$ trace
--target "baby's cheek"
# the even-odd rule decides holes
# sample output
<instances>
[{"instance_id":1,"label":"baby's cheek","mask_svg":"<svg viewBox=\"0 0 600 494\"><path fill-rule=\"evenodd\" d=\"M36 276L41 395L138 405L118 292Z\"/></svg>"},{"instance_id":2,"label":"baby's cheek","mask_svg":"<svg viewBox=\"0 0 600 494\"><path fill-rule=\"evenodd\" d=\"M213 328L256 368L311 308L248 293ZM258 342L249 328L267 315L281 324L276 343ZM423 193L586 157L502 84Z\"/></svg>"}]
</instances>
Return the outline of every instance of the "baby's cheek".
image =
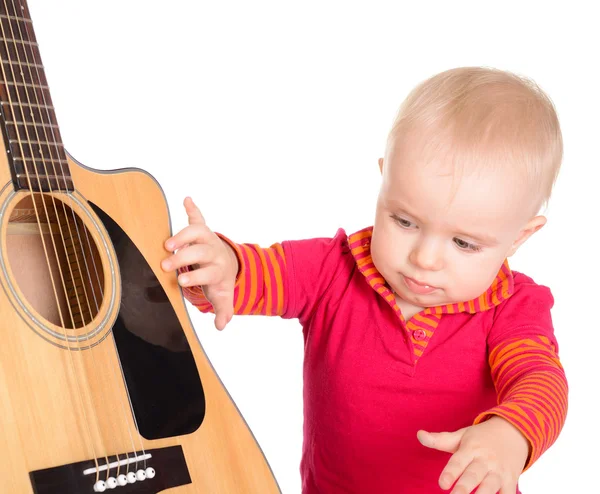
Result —
<instances>
[{"instance_id":1,"label":"baby's cheek","mask_svg":"<svg viewBox=\"0 0 600 494\"><path fill-rule=\"evenodd\" d=\"M389 275L393 272L393 268L390 265L391 261L388 254L384 251L377 245L372 244L370 252L373 263L375 267L383 276Z\"/></svg>"},{"instance_id":2,"label":"baby's cheek","mask_svg":"<svg viewBox=\"0 0 600 494\"><path fill-rule=\"evenodd\" d=\"M481 276L476 273L471 273L467 272L461 276L455 276L449 282L447 291L449 296L455 301L462 302L474 299L478 297L488 289L490 285L487 281L487 278Z\"/></svg>"}]
</instances>

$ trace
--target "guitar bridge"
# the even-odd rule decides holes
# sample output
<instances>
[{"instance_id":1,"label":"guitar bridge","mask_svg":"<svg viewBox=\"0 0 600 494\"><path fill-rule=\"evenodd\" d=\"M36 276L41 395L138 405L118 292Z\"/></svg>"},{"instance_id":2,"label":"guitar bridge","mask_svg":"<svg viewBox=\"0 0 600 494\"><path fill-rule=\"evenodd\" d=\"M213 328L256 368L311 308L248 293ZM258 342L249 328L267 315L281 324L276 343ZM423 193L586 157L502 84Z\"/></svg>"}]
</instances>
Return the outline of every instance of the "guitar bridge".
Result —
<instances>
[{"instance_id":1,"label":"guitar bridge","mask_svg":"<svg viewBox=\"0 0 600 494\"><path fill-rule=\"evenodd\" d=\"M126 453L108 456L108 464L104 457L102 464L98 459L98 467L93 459L51 468L29 472L35 494L78 494L111 491L117 494L156 494L164 490L192 483L181 445L164 448ZM96 481L97 473L100 480Z\"/></svg>"}]
</instances>

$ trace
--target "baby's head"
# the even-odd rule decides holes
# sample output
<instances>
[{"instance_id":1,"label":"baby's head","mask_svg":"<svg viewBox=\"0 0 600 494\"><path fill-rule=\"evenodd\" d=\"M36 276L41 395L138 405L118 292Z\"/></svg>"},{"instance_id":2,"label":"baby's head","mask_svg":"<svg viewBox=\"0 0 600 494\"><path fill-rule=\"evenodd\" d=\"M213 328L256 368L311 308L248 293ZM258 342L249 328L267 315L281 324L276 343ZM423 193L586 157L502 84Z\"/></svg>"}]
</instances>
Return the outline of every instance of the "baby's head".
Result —
<instances>
[{"instance_id":1,"label":"baby's head","mask_svg":"<svg viewBox=\"0 0 600 494\"><path fill-rule=\"evenodd\" d=\"M534 82L500 70L470 67L448 70L421 83L408 96L401 106L388 139L384 158L379 160L382 178L371 242L371 254L375 266L399 297L416 306L427 307L471 300L482 294L492 283L505 259L513 254L535 232L545 224L546 218L538 214L548 201L562 161L562 136L553 104ZM404 276L437 288L429 293L418 293L405 283Z\"/></svg>"}]
</instances>

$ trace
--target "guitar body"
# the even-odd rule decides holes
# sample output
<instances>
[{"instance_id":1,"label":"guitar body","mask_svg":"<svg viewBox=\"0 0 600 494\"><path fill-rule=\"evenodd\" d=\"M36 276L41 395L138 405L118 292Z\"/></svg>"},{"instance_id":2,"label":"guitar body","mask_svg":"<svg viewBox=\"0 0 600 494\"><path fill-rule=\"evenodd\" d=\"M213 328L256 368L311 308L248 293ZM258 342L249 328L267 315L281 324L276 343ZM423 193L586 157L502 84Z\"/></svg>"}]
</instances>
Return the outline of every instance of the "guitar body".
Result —
<instances>
[{"instance_id":1,"label":"guitar body","mask_svg":"<svg viewBox=\"0 0 600 494\"><path fill-rule=\"evenodd\" d=\"M0 492L15 493L58 493L93 492L96 481L153 467L156 477L117 487L108 492L156 493L170 488L173 494L200 493L276 493L280 491L260 448L205 355L190 322L175 273L163 273L159 262L169 253L163 248L164 240L172 235L167 205L159 184L146 172L136 169L101 171L90 169L67 157L74 189L71 193L15 190L7 160L0 157L0 340ZM143 463L122 462L153 450L154 455ZM113 463L114 467L102 470L100 466ZM84 468L98 471L83 475Z\"/></svg>"},{"instance_id":2,"label":"guitar body","mask_svg":"<svg viewBox=\"0 0 600 494\"><path fill-rule=\"evenodd\" d=\"M173 234L164 193L151 175L137 168L98 172L75 161L65 152L26 0L3 0L0 4L0 168L0 458L0 492L15 494L78 494L109 491L121 494L253 493L268 494L280 492L272 472L252 434L205 355L190 322L175 272L164 273L159 262L168 255L163 242Z\"/></svg>"}]
</instances>

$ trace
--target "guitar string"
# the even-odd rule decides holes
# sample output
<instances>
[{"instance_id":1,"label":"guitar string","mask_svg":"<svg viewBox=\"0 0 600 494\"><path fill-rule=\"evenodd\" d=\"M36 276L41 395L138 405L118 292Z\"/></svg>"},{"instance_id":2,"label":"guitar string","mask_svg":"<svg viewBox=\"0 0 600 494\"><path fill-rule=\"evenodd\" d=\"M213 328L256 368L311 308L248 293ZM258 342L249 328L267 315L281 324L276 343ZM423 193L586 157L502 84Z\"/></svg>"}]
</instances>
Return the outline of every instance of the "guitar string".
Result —
<instances>
[{"instance_id":1,"label":"guitar string","mask_svg":"<svg viewBox=\"0 0 600 494\"><path fill-rule=\"evenodd\" d=\"M121 393L118 393L121 412L124 418L132 448L132 452L135 456L135 469L137 470L138 460L130 425ZM83 229L86 239L90 256L96 277L97 285L99 287L101 299L104 298L103 290L95 260L92 250L88 229L84 227ZM87 258L75 216L73 207L71 212L76 230L79 243L84 254L83 257L88 277L90 271L87 262ZM137 429L137 422L131 402L129 390L125 379L122 373L121 381L125 388L128 398L132 415ZM63 179L65 186L66 193L72 205L73 203L72 197L67 186L66 176L62 172L62 165L61 168L61 173L58 175L54 166L54 172L57 177L60 175ZM122 367L112 328L110 337L111 337L118 363L122 371ZM94 289L94 285L90 283L92 293L97 313L99 312L99 306L97 297ZM57 150L57 155L59 155L57 140L54 132L54 128L50 127L52 135L53 141ZM127 459L126 473L129 473L130 464L128 451L124 453ZM38 81L41 83L40 71L34 59L35 68ZM119 382L113 366L110 366L112 372L113 382ZM116 477L120 472L120 456L116 454L118 463ZM143 454L145 457L145 450L140 436L140 443ZM47 108L45 94L42 90L42 98ZM50 112L46 107L46 111L48 118L51 123ZM29 24L25 23L27 31L29 31ZM28 32L30 39L33 39L32 33ZM146 459L144 459L144 468L146 468ZM94 367L97 367L94 356ZM86 340L89 342L89 332ZM31 77L31 65L29 69ZM93 349L89 348L93 355Z\"/></svg>"},{"instance_id":2,"label":"guitar string","mask_svg":"<svg viewBox=\"0 0 600 494\"><path fill-rule=\"evenodd\" d=\"M99 475L98 464L93 437L91 433L90 426L81 390L81 386L75 370L75 364L72 352L70 346L66 328L56 289L49 258L43 233L35 197L31 184L31 180L27 166L26 155L23 148L23 142L19 128L17 114L14 109L9 87L9 81L2 65L4 78L7 83L7 93L15 127L17 138L21 152L24 170L28 181L39 231L46 258L46 260L52 283L57 306L73 374L77 389L87 431L91 439L94 460L96 467L96 483L99 479ZM15 89L17 103L21 113L26 136L26 141L29 145L32 160L36 157L29 134L26 115L18 88L17 84L9 47L8 39L2 24L2 34L6 49L9 64ZM60 266L60 261L52 229L52 226L46 205L39 175L37 169L34 164L36 177L41 199L49 229L49 236L51 241L58 266ZM9 18L8 23L11 33L11 39L21 74L24 74L19 52L11 20ZM68 293L63 276L62 270L58 269L68 308L72 326L75 330L75 325L72 311L70 306ZM68 258L66 247L64 243L64 238L61 236L67 259L67 263L71 272L71 279L73 282L73 275ZM29 108L33 108L29 99L29 94L24 85ZM14 14L18 18L19 11L15 8L14 1L12 4ZM60 220L53 200L55 210L56 218L59 223L59 232L60 230ZM80 311L82 313L77 290L74 291L77 299ZM9 11L8 6L5 0L4 5L8 17ZM26 44L23 42L23 51L26 55ZM43 154L40 147L38 151L43 159ZM30 110L30 114L33 118L34 113ZM37 128L34 124L35 129L37 135ZM38 136L38 143L41 143ZM105 456L108 463L108 458Z\"/></svg>"},{"instance_id":3,"label":"guitar string","mask_svg":"<svg viewBox=\"0 0 600 494\"><path fill-rule=\"evenodd\" d=\"M40 109L39 112L42 116L42 108L39 104L38 95L35 87L36 81L40 87L43 101L46 108L47 120L48 124L52 126L52 119L48 107L45 94L42 85L42 79L36 64L35 53L33 47L31 50L33 64L36 68L37 81L34 79L31 67L32 65L28 58L28 53L26 48L24 48L25 62L29 71L29 77L33 86L33 92L35 96L36 103ZM72 247L75 252L75 256L78 272L82 281L82 285L87 304L87 306L90 316L90 322L93 322L92 312L86 287L85 278L81 269L75 243L75 239L72 232L64 201L59 201L62 205L64 215L69 233L69 238L72 243ZM69 193L65 175L57 173L55 162L53 159L52 152L49 152L50 158L58 187L59 185L59 175L63 177L66 191L69 198L71 212L73 220L73 224L78 232L78 224L74 213L73 202ZM29 30L29 24L25 22L28 38L24 37L18 19L17 24L19 34L19 38L22 42L27 40L32 41L35 39L31 27L31 33ZM53 128L51 126L52 139L55 149L55 157L61 165L61 173L62 167L61 155ZM90 335L91 331L88 331L86 339L92 358L92 364L94 369L98 368L94 353L89 343ZM40 152L49 189L51 194L53 192L50 178L48 176L45 160L42 152ZM82 322L84 328L87 324L79 301L78 288L74 286ZM56 201L52 198L59 230L61 237L64 230L61 225L60 221L60 217L56 209ZM93 284L90 279L90 287L95 300L96 310L96 315L99 311L99 309ZM105 448L105 455L107 467L106 479L110 478L110 463ZM42 126L45 140L44 142L48 143L48 148L50 151L50 141L47 133L46 126ZM117 471L116 476L119 476L120 466L120 456L116 453L117 463ZM34 122L36 137L40 142L37 125ZM87 261L84 251L83 259L86 265L87 270ZM23 78L23 83L26 84L24 73L20 72ZM25 85L25 91L29 100L29 94ZM26 10L23 5L19 5L22 11ZM91 396L92 407L94 407L93 399ZM96 481L98 481L99 473L97 472ZM104 447L104 441L101 437L101 442ZM98 284L100 284L99 277L97 277ZM79 240L81 246L81 240L78 233ZM19 65L22 70L22 68L19 59ZM77 345L77 339L75 339L75 345ZM68 340L66 344L70 347ZM82 352L82 361L84 354ZM85 370L85 363L83 363L84 368ZM26 122L23 123L26 127ZM85 377L88 382L90 381ZM38 61L41 63L41 59ZM58 192L60 193L59 187Z\"/></svg>"},{"instance_id":4,"label":"guitar string","mask_svg":"<svg viewBox=\"0 0 600 494\"><path fill-rule=\"evenodd\" d=\"M135 428L139 430L135 413L133 407L128 386L124 374L121 361L113 331L111 328L110 334L118 364L121 371L121 377L120 381L124 386L129 404L134 423ZM132 435L130 423L125 408L122 396L118 392L121 410L127 429L132 448L132 452L135 456L135 470L137 470L138 460L138 456L135 450L135 443ZM92 250L88 229L84 227L83 229L88 247L101 297L102 300L104 296L103 290ZM82 242L73 208L71 208L71 213L73 218L73 222L77 231L77 236L82 250L85 254L85 247ZM57 175L55 166L54 169L55 175L62 176L65 186L66 192L72 205L72 197L67 186L66 177L62 172L62 165L61 168L61 173ZM97 313L99 312L99 306L95 291L92 284L90 283ZM42 90L42 98L46 107L46 112L50 123L50 112L46 100L45 94ZM52 138L58 153L58 146L53 126L51 128ZM112 372L113 382L119 382L115 370L113 366L109 366ZM142 440L141 435L139 435L139 441L143 456L145 457L145 447ZM34 59L35 68L38 82L41 82L40 71ZM85 255L83 257L87 273L89 277L89 267L87 263L87 256ZM144 457L144 470L147 466L147 459ZM129 472L130 464L128 460L126 472ZM116 477L119 475L120 465L118 465ZM31 24L25 23L27 29L29 30ZM129 453L125 452L126 457L129 461ZM33 40L32 33L28 33ZM31 74L31 65L30 67L30 76ZM87 339L89 341L89 332ZM117 459L120 459L117 453Z\"/></svg>"}]
</instances>

